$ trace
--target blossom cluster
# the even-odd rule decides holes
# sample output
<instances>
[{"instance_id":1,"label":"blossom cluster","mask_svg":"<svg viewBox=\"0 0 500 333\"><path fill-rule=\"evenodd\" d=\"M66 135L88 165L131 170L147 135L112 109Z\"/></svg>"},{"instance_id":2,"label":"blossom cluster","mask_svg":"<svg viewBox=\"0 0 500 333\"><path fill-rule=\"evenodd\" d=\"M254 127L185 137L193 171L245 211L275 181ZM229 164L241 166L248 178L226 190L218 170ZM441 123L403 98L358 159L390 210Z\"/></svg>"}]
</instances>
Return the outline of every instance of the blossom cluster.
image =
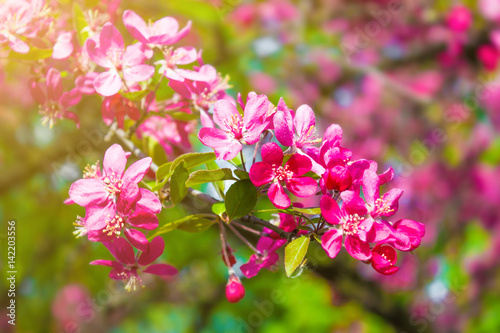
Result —
<instances>
[{"instance_id":1,"label":"blossom cluster","mask_svg":"<svg viewBox=\"0 0 500 333\"><path fill-rule=\"evenodd\" d=\"M295 111L289 108L281 98L275 107L264 94L249 93L245 104L239 95L238 102L243 112L239 112L236 105L224 100L216 102L213 108L213 122L201 129L198 136L203 145L213 148L219 160L233 160L240 152L244 160L243 145L255 145L256 152L259 148L262 161L252 163L248 175L260 195L265 193L277 209L288 210L301 204L300 200L319 201L320 215L314 224L302 218L283 213L279 214L279 228L287 232L296 232L297 236L318 237L322 247L330 258L335 258L343 246L353 258L372 265L377 272L390 276L398 271L396 250L412 251L419 246L426 229L422 223L406 219L391 222L388 218L396 214L403 191L396 187L381 195L381 187L394 178L392 167L379 175L377 162L364 159L352 159L353 153L342 145L343 130L339 125L333 124L327 128L322 138L318 134L314 112L308 105L302 105ZM239 268L246 278L254 277L262 268L272 268L280 258L276 252L288 240L269 229L264 230L249 261ZM242 294L239 288L234 288L234 278L228 286L229 299ZM292 204L292 196L300 199Z\"/></svg>"}]
</instances>

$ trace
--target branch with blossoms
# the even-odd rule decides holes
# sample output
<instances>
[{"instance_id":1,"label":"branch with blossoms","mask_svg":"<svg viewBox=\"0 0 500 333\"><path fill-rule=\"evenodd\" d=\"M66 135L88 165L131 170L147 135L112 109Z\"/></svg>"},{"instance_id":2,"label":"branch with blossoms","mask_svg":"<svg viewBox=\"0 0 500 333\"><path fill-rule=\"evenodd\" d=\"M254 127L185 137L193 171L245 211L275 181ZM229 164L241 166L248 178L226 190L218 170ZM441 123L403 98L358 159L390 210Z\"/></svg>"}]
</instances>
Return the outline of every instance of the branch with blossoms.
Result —
<instances>
[{"instance_id":1,"label":"branch with blossoms","mask_svg":"<svg viewBox=\"0 0 500 333\"><path fill-rule=\"evenodd\" d=\"M4 29L0 42L10 49L9 57L22 57L33 60L31 65L34 76L30 83L31 93L40 106L41 122L52 127L65 118L79 124L78 105L90 95L100 96L102 119L109 128L109 136L116 135L123 145L113 144L105 152L102 165L98 162L85 168L82 178L71 185L66 203L79 205L85 209L85 216L76 218L74 235L104 244L114 258L94 260L90 264L110 267L110 279L124 281L127 290L134 290L143 285L141 275L151 274L166 278L176 275L178 270L171 265L156 262L165 250L164 236L174 229L201 233L213 225L219 227L222 259L228 270L227 298L231 303L241 300L245 293L241 278L254 278L263 269L273 270L280 264L279 250L284 247L284 266L287 277L294 275L307 259L310 242L318 242L332 260L344 249L355 259L372 266L379 273L389 275L397 272L397 251L414 251L424 235L424 224L411 220L387 221L396 213L403 190L394 188L382 195L381 188L395 176L391 168L380 174L376 162L364 159L353 160L353 153L342 145L343 132L339 125L331 124L323 134L317 130L314 112L308 105L301 105L295 111L289 108L283 99L273 102L266 96L251 91L244 100L240 93L235 100L226 91L229 87L228 78L220 75L214 67L203 62L201 52L190 46L174 46L190 32L190 21L180 30L177 19L166 17L149 24L131 10L123 11L122 21L134 43L126 45L122 33L116 28L113 15L103 10L85 11L74 4L72 22L77 30L59 31L51 22L56 17L46 14L47 7L37 0L35 6L25 0L16 2L8 1L5 10L19 19L15 28ZM182 205L191 213L175 221L159 221L158 214L167 206ZM253 252L246 263L235 269L234 244L228 233ZM197 132L197 140L214 152L192 152L189 136ZM163 161L152 153L139 147L141 141L155 144L163 149ZM211 210L200 212L198 208L185 204L187 195L200 200ZM29 48L29 40L43 37L45 49ZM256 244L246 237L247 233L260 236ZM262 219L263 214L274 214L274 220ZM262 202L269 202L273 208L262 209ZM205 193L208 184L215 190Z\"/></svg>"}]
</instances>

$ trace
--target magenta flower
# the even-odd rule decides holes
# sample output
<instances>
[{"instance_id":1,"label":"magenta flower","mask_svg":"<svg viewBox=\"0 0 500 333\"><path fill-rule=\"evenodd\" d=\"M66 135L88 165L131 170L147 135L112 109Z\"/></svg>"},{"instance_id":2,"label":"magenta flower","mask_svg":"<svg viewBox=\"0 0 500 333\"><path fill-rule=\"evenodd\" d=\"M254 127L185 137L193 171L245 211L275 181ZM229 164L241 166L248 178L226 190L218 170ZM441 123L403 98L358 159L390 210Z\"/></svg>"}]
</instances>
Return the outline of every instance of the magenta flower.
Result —
<instances>
[{"instance_id":1,"label":"magenta flower","mask_svg":"<svg viewBox=\"0 0 500 333\"><path fill-rule=\"evenodd\" d=\"M345 241L344 245L348 253L357 260L369 260L372 255L369 242L375 242L386 238L390 235L383 226L380 226L381 232L371 233L372 227L379 228L379 225L375 223L372 217L365 217L367 211L363 200L356 195L353 195L349 198L343 195L343 203L341 209L335 200L328 195L324 195L321 199L320 204L322 215L328 223L335 225L339 225L340 229L330 229L321 238L323 248L331 259L336 257L342 246L342 241L345 235Z\"/></svg>"},{"instance_id":2,"label":"magenta flower","mask_svg":"<svg viewBox=\"0 0 500 333\"><path fill-rule=\"evenodd\" d=\"M171 17L165 17L151 24L147 24L141 17L131 10L125 10L123 14L123 21L126 28L132 36L140 42L147 44L162 45L171 45L177 42L183 38L189 33L191 26L191 21L189 21L185 27L179 31L179 25L176 19Z\"/></svg>"},{"instance_id":3,"label":"magenta flower","mask_svg":"<svg viewBox=\"0 0 500 333\"><path fill-rule=\"evenodd\" d=\"M30 2L21 0L8 0L0 6L0 44L7 43L12 50L19 53L28 53L30 48L28 44L21 38L25 37L34 37L34 32L36 32L36 26L32 20L35 18L36 10Z\"/></svg>"},{"instance_id":4,"label":"magenta flower","mask_svg":"<svg viewBox=\"0 0 500 333\"><path fill-rule=\"evenodd\" d=\"M175 267L165 264L156 264L150 265L164 252L164 241L162 237L158 236L151 241L151 245L148 252L142 252L137 260L132 246L124 238L118 238L110 242L105 242L104 244L115 258L118 261L106 260L96 260L89 263L92 265L99 265L113 267L109 275L112 280L121 280L127 283L125 288L129 291L136 290L138 286L143 286L138 273L147 273L157 275L164 277L170 277L176 275L178 271Z\"/></svg>"},{"instance_id":5,"label":"magenta flower","mask_svg":"<svg viewBox=\"0 0 500 333\"><path fill-rule=\"evenodd\" d=\"M140 112L137 108L133 102L125 98L119 94L114 94L116 95L105 97L103 100L101 107L101 111L104 123L108 126L112 124L115 118L117 119L118 127L123 129L125 116L127 116L133 120L138 120L140 117Z\"/></svg>"},{"instance_id":6,"label":"magenta flower","mask_svg":"<svg viewBox=\"0 0 500 333\"><path fill-rule=\"evenodd\" d=\"M155 71L154 67L143 63L146 57L142 48L142 44L138 43L129 46L125 49L123 38L119 31L109 22L104 25L99 37L99 46L94 39L87 39L86 46L88 54L91 60L100 66L108 70L100 74L95 78L94 83L95 88L98 93L104 96L111 96L117 94L120 90L122 86L122 81L121 74L126 82L134 83L147 80L152 77Z\"/></svg>"},{"instance_id":7,"label":"magenta flower","mask_svg":"<svg viewBox=\"0 0 500 333\"><path fill-rule=\"evenodd\" d=\"M322 141L317 135L315 127L315 116L313 111L308 105L301 105L293 116L292 111L288 108L281 97L273 118L273 122L276 138L282 145L292 147L292 152L297 152L309 157L313 166L312 171L320 175L324 173L325 169L321 165L317 163L320 148L313 146Z\"/></svg>"},{"instance_id":8,"label":"magenta flower","mask_svg":"<svg viewBox=\"0 0 500 333\"><path fill-rule=\"evenodd\" d=\"M235 105L225 100L217 101L214 106L214 113L213 120L220 128L203 127L199 132L198 137L203 144L214 149L217 159L231 160L242 150L243 144L252 145L258 141L263 130L267 127L268 123L265 118L268 111L269 102L266 96L260 95L248 100L245 106L243 120Z\"/></svg>"},{"instance_id":9,"label":"magenta flower","mask_svg":"<svg viewBox=\"0 0 500 333\"><path fill-rule=\"evenodd\" d=\"M300 154L294 154L283 167L283 160L284 156L280 147L276 143L270 142L262 146L261 153L263 161L253 164L249 174L252 182L256 187L272 183L268 191L269 198L274 205L279 208L286 208L290 206L291 202L283 187L284 182L288 190L297 197L308 197L316 194L317 183L312 177L301 177L311 170L312 165L310 159Z\"/></svg>"},{"instance_id":10,"label":"magenta flower","mask_svg":"<svg viewBox=\"0 0 500 333\"><path fill-rule=\"evenodd\" d=\"M259 253L252 255L248 263L241 265L240 269L243 274L248 278L255 277L261 269L266 268L270 268L274 266L278 260L280 256L275 252L287 242L283 239L278 239L276 240L270 237L261 237L258 242L256 247ZM271 230L264 228L264 232L270 234Z\"/></svg>"},{"instance_id":11,"label":"magenta flower","mask_svg":"<svg viewBox=\"0 0 500 333\"><path fill-rule=\"evenodd\" d=\"M383 198L380 195L380 187L383 180L381 180L379 175L375 172L371 170L365 170L362 181L364 195L368 210L372 217L383 216L392 216L397 212L399 205L399 199L403 193L402 189L395 188L384 194Z\"/></svg>"},{"instance_id":12,"label":"magenta flower","mask_svg":"<svg viewBox=\"0 0 500 333\"><path fill-rule=\"evenodd\" d=\"M466 6L462 5L455 5L448 14L446 18L446 22L449 28L455 32L459 33L467 31L471 25L473 20L472 14Z\"/></svg>"},{"instance_id":13,"label":"magenta flower","mask_svg":"<svg viewBox=\"0 0 500 333\"><path fill-rule=\"evenodd\" d=\"M192 71L177 68L178 65L186 65L192 63L198 59L198 54L195 48L191 47L180 47L175 49L168 49L163 52L165 57L165 59L155 62L155 64L160 64L161 66L159 72L164 74L167 78L178 81L183 82L185 78L187 78Z\"/></svg>"},{"instance_id":14,"label":"magenta flower","mask_svg":"<svg viewBox=\"0 0 500 333\"><path fill-rule=\"evenodd\" d=\"M120 145L114 144L105 153L103 164L103 172L100 178L86 178L78 180L71 185L69 192L70 197L73 202L86 208L95 206L106 207L109 203L116 204L116 209L121 212L126 211L133 207L140 198L140 192L137 184L141 181L152 163L152 159L149 157L144 158L134 163L125 171L126 164L128 156Z\"/></svg>"},{"instance_id":15,"label":"magenta flower","mask_svg":"<svg viewBox=\"0 0 500 333\"><path fill-rule=\"evenodd\" d=\"M74 121L79 126L78 116L74 113L68 110L68 108L77 104L78 104L81 99L81 93L75 89L67 92L63 92L63 87L60 72L54 68L50 68L46 76L46 81L44 85L34 81L31 82L31 93L36 102L40 104L40 113L43 115L42 122L45 126L48 123L51 128L53 126L57 119L65 118Z\"/></svg>"},{"instance_id":16,"label":"magenta flower","mask_svg":"<svg viewBox=\"0 0 500 333\"><path fill-rule=\"evenodd\" d=\"M372 256L370 260L372 267L378 272L385 275L391 275L399 271L399 267L395 266L395 264L397 261L397 253L394 248L386 245L378 244L372 249Z\"/></svg>"},{"instance_id":17,"label":"magenta flower","mask_svg":"<svg viewBox=\"0 0 500 333\"><path fill-rule=\"evenodd\" d=\"M400 251L412 251L420 246L421 241L425 234L425 227L422 223L407 219L402 219L392 224L392 235L391 239L386 242Z\"/></svg>"}]
</instances>

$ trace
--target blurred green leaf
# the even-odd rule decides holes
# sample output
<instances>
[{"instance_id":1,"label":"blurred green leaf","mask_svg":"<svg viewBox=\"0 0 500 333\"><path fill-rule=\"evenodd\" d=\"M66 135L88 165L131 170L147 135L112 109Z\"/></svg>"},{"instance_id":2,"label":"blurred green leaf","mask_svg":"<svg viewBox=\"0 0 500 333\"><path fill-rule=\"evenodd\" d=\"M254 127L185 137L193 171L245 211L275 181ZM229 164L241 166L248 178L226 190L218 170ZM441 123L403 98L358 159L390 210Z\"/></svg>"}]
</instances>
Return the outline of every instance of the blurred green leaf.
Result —
<instances>
[{"instance_id":1,"label":"blurred green leaf","mask_svg":"<svg viewBox=\"0 0 500 333\"><path fill-rule=\"evenodd\" d=\"M189 177L189 172L186 167L186 163L187 162L183 161L177 165L172 174L170 185L170 194L172 201L174 205L178 204L186 195L188 191L186 185L186 181Z\"/></svg>"},{"instance_id":2,"label":"blurred green leaf","mask_svg":"<svg viewBox=\"0 0 500 333\"><path fill-rule=\"evenodd\" d=\"M211 170L198 170L192 173L189 178L186 182L186 187L192 187L196 185L222 180L234 180L231 169L227 168L221 168L223 169Z\"/></svg>"},{"instance_id":3,"label":"blurred green leaf","mask_svg":"<svg viewBox=\"0 0 500 333\"><path fill-rule=\"evenodd\" d=\"M309 237L303 236L294 240L287 245L285 249L285 271L287 276L290 277L297 268L303 261L308 249L310 241Z\"/></svg>"},{"instance_id":4,"label":"blurred green leaf","mask_svg":"<svg viewBox=\"0 0 500 333\"><path fill-rule=\"evenodd\" d=\"M148 239L152 239L157 236L162 234L167 233L173 230L178 229L189 232L200 232L205 230L213 224L217 222L216 216L209 214L193 214L195 215L190 215L171 222L166 223L158 228L155 233L148 237Z\"/></svg>"},{"instance_id":5,"label":"blurred green leaf","mask_svg":"<svg viewBox=\"0 0 500 333\"><path fill-rule=\"evenodd\" d=\"M150 93L151 92L147 89L139 91L131 92L124 93L126 92L121 92L120 94L125 98L132 101L140 101Z\"/></svg>"},{"instance_id":6,"label":"blurred green leaf","mask_svg":"<svg viewBox=\"0 0 500 333\"><path fill-rule=\"evenodd\" d=\"M80 46L84 46L83 45L85 41L89 36L89 32L84 28L88 28L88 23L87 23L83 12L81 8L77 2L73 3L72 13L73 17L73 25L76 32L76 36Z\"/></svg>"},{"instance_id":7,"label":"blurred green leaf","mask_svg":"<svg viewBox=\"0 0 500 333\"><path fill-rule=\"evenodd\" d=\"M29 52L24 54L11 51L8 56L8 59L15 60L28 60L33 61L40 60L48 58L52 55L53 50L51 49L41 49L33 47L30 47L30 48Z\"/></svg>"}]
</instances>

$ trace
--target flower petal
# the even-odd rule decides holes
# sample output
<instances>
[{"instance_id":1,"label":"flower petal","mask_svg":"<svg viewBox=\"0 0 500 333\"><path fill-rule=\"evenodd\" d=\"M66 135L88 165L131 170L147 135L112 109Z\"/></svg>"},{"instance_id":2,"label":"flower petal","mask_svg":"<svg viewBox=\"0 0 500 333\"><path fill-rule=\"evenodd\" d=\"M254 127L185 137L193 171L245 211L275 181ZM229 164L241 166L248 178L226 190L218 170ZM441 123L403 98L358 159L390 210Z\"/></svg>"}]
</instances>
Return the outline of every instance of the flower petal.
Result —
<instances>
[{"instance_id":1,"label":"flower petal","mask_svg":"<svg viewBox=\"0 0 500 333\"><path fill-rule=\"evenodd\" d=\"M293 174L297 176L301 176L305 174L310 171L311 171L312 165L311 159L303 155L299 154L295 154L287 161L286 165L290 168L288 169L293 172Z\"/></svg>"},{"instance_id":2,"label":"flower petal","mask_svg":"<svg viewBox=\"0 0 500 333\"><path fill-rule=\"evenodd\" d=\"M146 237L143 233L138 230L131 228L124 228L124 233L130 244L136 248L141 251L148 251L149 247L149 243Z\"/></svg>"},{"instance_id":3,"label":"flower petal","mask_svg":"<svg viewBox=\"0 0 500 333\"><path fill-rule=\"evenodd\" d=\"M149 251L146 251L141 254L138 260L139 265L146 266L148 265L157 259L164 251L164 241L162 237L160 236L156 236L151 242L149 247Z\"/></svg>"},{"instance_id":4,"label":"flower petal","mask_svg":"<svg viewBox=\"0 0 500 333\"><path fill-rule=\"evenodd\" d=\"M128 82L136 83L137 82L145 81L152 77L154 75L155 71L155 67L150 65L145 64L141 64L135 66L123 69L124 79Z\"/></svg>"},{"instance_id":5,"label":"flower petal","mask_svg":"<svg viewBox=\"0 0 500 333\"><path fill-rule=\"evenodd\" d=\"M130 266L135 264L135 256L133 248L124 238L117 238L110 242L105 242L103 243L106 247L117 260L121 263L125 265L129 265Z\"/></svg>"},{"instance_id":6,"label":"flower petal","mask_svg":"<svg viewBox=\"0 0 500 333\"><path fill-rule=\"evenodd\" d=\"M322 215L326 220L328 223L333 224L339 224L342 219L342 215L339 207L337 202L331 197L328 195L323 195L320 201L320 206Z\"/></svg>"},{"instance_id":7,"label":"flower petal","mask_svg":"<svg viewBox=\"0 0 500 333\"><path fill-rule=\"evenodd\" d=\"M216 124L222 129L227 131L231 131L232 129L231 125L236 121L241 122L242 121L241 116L237 110L235 105L226 100L220 100L215 103L214 108L213 119Z\"/></svg>"},{"instance_id":8,"label":"flower petal","mask_svg":"<svg viewBox=\"0 0 500 333\"><path fill-rule=\"evenodd\" d=\"M289 207L291 203L291 202L288 196L285 192L281 184L277 183L273 183L270 187L268 192L268 196L272 203L278 208L284 209Z\"/></svg>"},{"instance_id":9,"label":"flower petal","mask_svg":"<svg viewBox=\"0 0 500 333\"><path fill-rule=\"evenodd\" d=\"M73 183L70 188L69 193L70 198L77 204L81 206L85 207L93 205L97 205L107 200L108 194L104 188L101 180L93 179L80 179Z\"/></svg>"},{"instance_id":10,"label":"flower petal","mask_svg":"<svg viewBox=\"0 0 500 333\"><path fill-rule=\"evenodd\" d=\"M282 166L283 160L283 156L284 158L283 152L279 146L275 143L274 142L270 142L263 145L261 151L261 156L263 161L271 166L278 167Z\"/></svg>"},{"instance_id":11,"label":"flower petal","mask_svg":"<svg viewBox=\"0 0 500 333\"><path fill-rule=\"evenodd\" d=\"M103 165L103 170L106 176L110 177L114 174L116 178L122 178L127 162L127 158L125 152L121 146L117 144L113 144L110 148L107 149L104 156Z\"/></svg>"},{"instance_id":12,"label":"flower petal","mask_svg":"<svg viewBox=\"0 0 500 333\"><path fill-rule=\"evenodd\" d=\"M125 26L128 31L134 38L143 43L148 43L150 35L149 32L149 28L144 20L132 10L125 10L123 13L123 22Z\"/></svg>"},{"instance_id":13,"label":"flower petal","mask_svg":"<svg viewBox=\"0 0 500 333\"><path fill-rule=\"evenodd\" d=\"M296 111L294 122L296 130L300 138L306 136L310 129L310 128L315 126L315 116L313 110L307 105L301 105Z\"/></svg>"},{"instance_id":14,"label":"flower petal","mask_svg":"<svg viewBox=\"0 0 500 333\"><path fill-rule=\"evenodd\" d=\"M125 183L132 183L137 184L142 180L149 169L152 163L152 157L147 157L137 161L128 167L128 168L123 175L122 180Z\"/></svg>"},{"instance_id":15,"label":"flower petal","mask_svg":"<svg viewBox=\"0 0 500 333\"><path fill-rule=\"evenodd\" d=\"M316 192L318 187L316 182L313 178L309 177L294 177L287 180L286 183L287 189L296 196L303 198L313 196Z\"/></svg>"},{"instance_id":16,"label":"flower petal","mask_svg":"<svg viewBox=\"0 0 500 333\"><path fill-rule=\"evenodd\" d=\"M321 245L331 259L335 258L340 251L342 247L342 241L343 237L342 235L342 231L338 229L333 229L327 231L321 238Z\"/></svg>"},{"instance_id":17,"label":"flower petal","mask_svg":"<svg viewBox=\"0 0 500 333\"><path fill-rule=\"evenodd\" d=\"M345 247L348 253L354 258L362 261L370 259L372 255L370 247L368 243L362 241L356 236L346 236L345 241Z\"/></svg>"},{"instance_id":18,"label":"flower petal","mask_svg":"<svg viewBox=\"0 0 500 333\"><path fill-rule=\"evenodd\" d=\"M230 160L237 156L237 154L241 151L242 147L241 143L240 143L225 132L220 129L203 127L198 134L198 137L203 144L214 149L217 159Z\"/></svg>"},{"instance_id":19,"label":"flower petal","mask_svg":"<svg viewBox=\"0 0 500 333\"><path fill-rule=\"evenodd\" d=\"M155 264L148 266L145 270L144 268L143 272L156 275L163 276L172 276L177 275L178 271L175 267L165 264Z\"/></svg>"},{"instance_id":20,"label":"flower petal","mask_svg":"<svg viewBox=\"0 0 500 333\"><path fill-rule=\"evenodd\" d=\"M270 166L267 163L263 162L258 162L254 164L253 164L250 170L249 175L252 182L255 186L261 186L265 184L270 183L274 178L274 173Z\"/></svg>"},{"instance_id":21,"label":"flower petal","mask_svg":"<svg viewBox=\"0 0 500 333\"><path fill-rule=\"evenodd\" d=\"M97 93L103 96L111 96L117 94L120 90L122 86L122 81L119 75L114 72L108 71L101 73L95 78L94 83L94 87Z\"/></svg>"}]
</instances>

